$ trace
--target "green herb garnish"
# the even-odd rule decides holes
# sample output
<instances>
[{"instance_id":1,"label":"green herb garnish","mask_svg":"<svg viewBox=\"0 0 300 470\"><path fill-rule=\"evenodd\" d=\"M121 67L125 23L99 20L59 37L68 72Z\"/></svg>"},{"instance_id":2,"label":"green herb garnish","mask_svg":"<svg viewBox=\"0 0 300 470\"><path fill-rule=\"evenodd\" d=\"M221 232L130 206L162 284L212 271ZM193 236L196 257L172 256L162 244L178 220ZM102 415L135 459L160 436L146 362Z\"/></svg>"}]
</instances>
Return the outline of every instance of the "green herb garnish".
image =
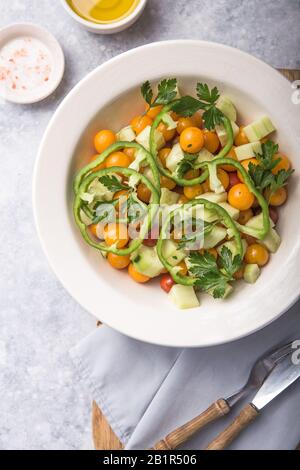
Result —
<instances>
[{"instance_id":1,"label":"green herb garnish","mask_svg":"<svg viewBox=\"0 0 300 470\"><path fill-rule=\"evenodd\" d=\"M204 237L209 234L212 230L215 224L210 223L206 222L203 222L203 224L202 228L195 233L195 231L183 235L179 243L178 242L178 247L179 249L183 248L190 249L196 249L199 247L196 247L197 242L199 242L203 241Z\"/></svg>"},{"instance_id":2,"label":"green herb garnish","mask_svg":"<svg viewBox=\"0 0 300 470\"><path fill-rule=\"evenodd\" d=\"M100 176L99 180L108 190L112 192L116 192L123 189L129 189L128 186L125 185L120 182L118 178L114 175L105 175L101 177Z\"/></svg>"},{"instance_id":3,"label":"green herb garnish","mask_svg":"<svg viewBox=\"0 0 300 470\"><path fill-rule=\"evenodd\" d=\"M154 107L158 105L165 105L169 104L173 100L174 100L177 94L177 79L163 79L158 85L158 93L155 99L153 101L153 95L154 97L153 91L149 80L142 84L141 91L143 97L150 107Z\"/></svg>"}]
</instances>

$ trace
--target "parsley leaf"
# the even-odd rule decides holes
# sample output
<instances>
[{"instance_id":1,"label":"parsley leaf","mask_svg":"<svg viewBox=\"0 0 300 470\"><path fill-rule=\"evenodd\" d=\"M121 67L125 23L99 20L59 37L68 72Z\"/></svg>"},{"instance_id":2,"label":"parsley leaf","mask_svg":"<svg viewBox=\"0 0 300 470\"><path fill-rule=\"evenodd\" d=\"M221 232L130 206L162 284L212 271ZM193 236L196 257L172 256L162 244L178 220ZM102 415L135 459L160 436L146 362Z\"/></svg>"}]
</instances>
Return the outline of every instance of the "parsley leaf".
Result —
<instances>
[{"instance_id":1,"label":"parsley leaf","mask_svg":"<svg viewBox=\"0 0 300 470\"><path fill-rule=\"evenodd\" d=\"M250 176L257 189L261 191L267 189L270 195L278 189L286 184L288 179L295 170L280 170L276 175L272 171L281 160L281 158L276 158L279 149L277 144L269 140L265 143L262 144L262 154L255 154L259 164L255 165L250 162L248 169L249 176Z\"/></svg>"},{"instance_id":2,"label":"parsley leaf","mask_svg":"<svg viewBox=\"0 0 300 470\"><path fill-rule=\"evenodd\" d=\"M200 254L199 252L191 253L188 261L191 263L190 272L196 279L196 285L205 291L213 294L214 298L220 298L224 297L228 283L228 282L233 280L233 275L239 268L242 262L241 256L237 255L233 258L232 252L225 246L222 249L220 256L220 262L221 268L220 270L215 257L208 252L204 252L204 254Z\"/></svg>"},{"instance_id":3,"label":"parsley leaf","mask_svg":"<svg viewBox=\"0 0 300 470\"><path fill-rule=\"evenodd\" d=\"M99 180L108 190L112 192L116 192L123 189L128 189L128 186L125 185L120 182L118 178L114 175L105 175L101 177L100 176Z\"/></svg>"},{"instance_id":4,"label":"parsley leaf","mask_svg":"<svg viewBox=\"0 0 300 470\"><path fill-rule=\"evenodd\" d=\"M203 116L202 115L205 125L208 130L214 129L216 125L222 124L224 116L222 112L216 107L216 103L220 96L217 88L215 87L210 91L207 84L199 83L197 85L197 95L201 103L201 107L204 111Z\"/></svg>"},{"instance_id":5,"label":"parsley leaf","mask_svg":"<svg viewBox=\"0 0 300 470\"><path fill-rule=\"evenodd\" d=\"M183 178L186 173L190 170L194 168L195 168L195 164L198 157L198 155L196 154L192 154L184 153L184 157L178 164L176 168L176 176L180 178Z\"/></svg>"},{"instance_id":6,"label":"parsley leaf","mask_svg":"<svg viewBox=\"0 0 300 470\"><path fill-rule=\"evenodd\" d=\"M151 106L151 104L153 97L153 93L150 82L149 81L145 81L141 87L141 93L145 101Z\"/></svg>"},{"instance_id":7,"label":"parsley leaf","mask_svg":"<svg viewBox=\"0 0 300 470\"><path fill-rule=\"evenodd\" d=\"M197 232L193 231L182 236L181 240L178 244L178 249L184 248L188 249L193 250L199 249L197 245L197 242L201 244L201 241L203 241L204 237L209 234L212 230L215 224L210 223L206 222L203 222L203 227L202 225L201 230L197 230Z\"/></svg>"},{"instance_id":8,"label":"parsley leaf","mask_svg":"<svg viewBox=\"0 0 300 470\"><path fill-rule=\"evenodd\" d=\"M202 109L200 103L197 99L187 95L181 98L177 101L176 101L172 107L172 110L179 115L185 117L190 117L194 115L198 110Z\"/></svg>"}]
</instances>

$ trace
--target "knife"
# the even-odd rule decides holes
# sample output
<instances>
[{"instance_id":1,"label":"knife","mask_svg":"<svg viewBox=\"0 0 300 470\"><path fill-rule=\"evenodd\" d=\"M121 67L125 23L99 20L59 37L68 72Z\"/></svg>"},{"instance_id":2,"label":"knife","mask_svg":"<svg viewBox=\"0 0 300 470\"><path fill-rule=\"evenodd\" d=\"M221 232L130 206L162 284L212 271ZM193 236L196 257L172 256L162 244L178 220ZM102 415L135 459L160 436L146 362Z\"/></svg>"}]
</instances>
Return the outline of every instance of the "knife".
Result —
<instances>
[{"instance_id":1,"label":"knife","mask_svg":"<svg viewBox=\"0 0 300 470\"><path fill-rule=\"evenodd\" d=\"M300 377L300 364L295 364L292 360L292 355L288 355L285 359L276 366L261 387L252 402L245 406L241 412L234 421L209 444L206 450L221 450L227 448L236 437L253 421L258 417L260 413L269 403L290 386Z\"/></svg>"}]
</instances>

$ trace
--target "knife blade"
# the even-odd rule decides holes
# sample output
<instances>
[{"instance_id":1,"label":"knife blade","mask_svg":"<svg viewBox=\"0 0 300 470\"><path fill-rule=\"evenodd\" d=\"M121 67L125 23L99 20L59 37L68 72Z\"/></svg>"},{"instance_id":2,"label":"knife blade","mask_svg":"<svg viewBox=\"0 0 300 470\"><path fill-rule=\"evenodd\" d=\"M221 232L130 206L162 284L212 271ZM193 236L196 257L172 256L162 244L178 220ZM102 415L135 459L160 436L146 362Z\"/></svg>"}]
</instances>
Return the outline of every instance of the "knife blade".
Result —
<instances>
[{"instance_id":1,"label":"knife blade","mask_svg":"<svg viewBox=\"0 0 300 470\"><path fill-rule=\"evenodd\" d=\"M285 359L276 366L261 387L257 393L252 401L252 405L258 410L261 410L286 389L294 383L300 376L300 365L293 363L292 359L292 355L288 355Z\"/></svg>"}]
</instances>

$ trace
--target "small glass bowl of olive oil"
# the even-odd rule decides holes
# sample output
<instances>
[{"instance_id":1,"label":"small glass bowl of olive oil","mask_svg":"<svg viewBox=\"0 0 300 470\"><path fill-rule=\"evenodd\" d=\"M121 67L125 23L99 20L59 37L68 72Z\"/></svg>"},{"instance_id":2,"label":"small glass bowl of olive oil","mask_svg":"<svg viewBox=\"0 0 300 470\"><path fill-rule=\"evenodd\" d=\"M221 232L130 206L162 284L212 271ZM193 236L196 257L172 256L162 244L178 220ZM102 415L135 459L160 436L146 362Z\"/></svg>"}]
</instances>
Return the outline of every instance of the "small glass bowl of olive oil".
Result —
<instances>
[{"instance_id":1,"label":"small glass bowl of olive oil","mask_svg":"<svg viewBox=\"0 0 300 470\"><path fill-rule=\"evenodd\" d=\"M119 32L131 26L140 16L148 0L62 0L63 5L69 14L79 23L91 32L102 34L109 34Z\"/></svg>"}]
</instances>

